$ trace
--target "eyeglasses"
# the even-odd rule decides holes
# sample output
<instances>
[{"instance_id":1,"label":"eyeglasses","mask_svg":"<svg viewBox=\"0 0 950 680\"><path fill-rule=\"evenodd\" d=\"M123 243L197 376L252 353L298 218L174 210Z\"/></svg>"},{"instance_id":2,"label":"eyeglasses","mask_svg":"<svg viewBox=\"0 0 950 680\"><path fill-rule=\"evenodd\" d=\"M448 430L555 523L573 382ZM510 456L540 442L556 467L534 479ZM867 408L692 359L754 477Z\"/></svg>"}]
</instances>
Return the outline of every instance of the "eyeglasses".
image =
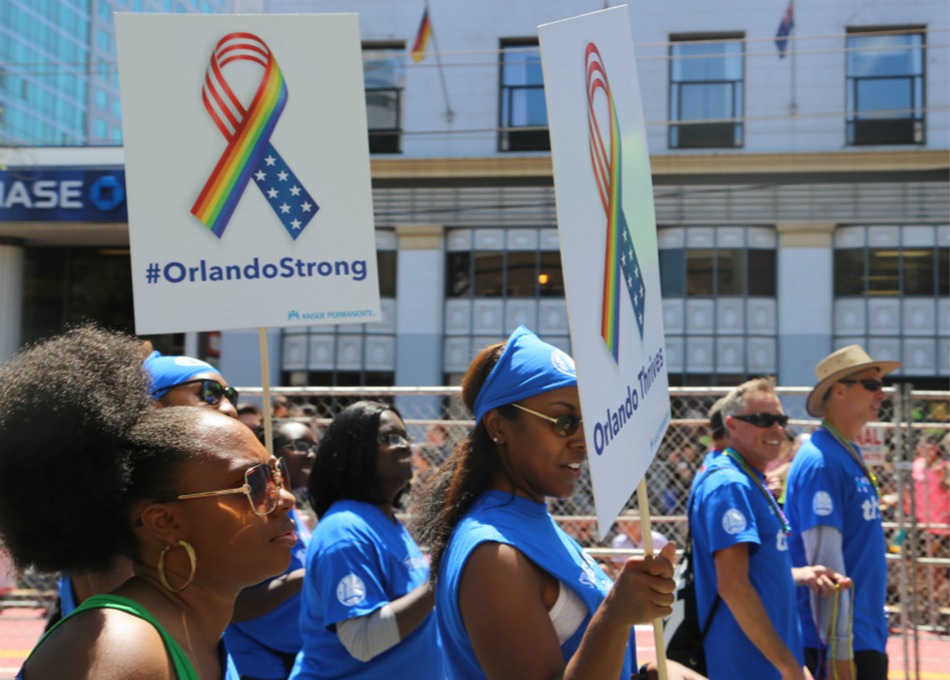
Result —
<instances>
[{"instance_id":1,"label":"eyeglasses","mask_svg":"<svg viewBox=\"0 0 950 680\"><path fill-rule=\"evenodd\" d=\"M220 402L222 397L226 397L232 404L236 406L238 399L238 393L235 388L228 386L226 387L219 382L211 379L196 379L175 384L163 389L167 392L172 389L178 387L197 383L201 385L200 392L201 397L208 405L217 406Z\"/></svg>"},{"instance_id":2,"label":"eyeglasses","mask_svg":"<svg viewBox=\"0 0 950 680\"><path fill-rule=\"evenodd\" d=\"M312 450L316 450L316 445L304 439L297 439L281 445L281 448L293 450L300 453L306 453Z\"/></svg>"},{"instance_id":3,"label":"eyeglasses","mask_svg":"<svg viewBox=\"0 0 950 680\"><path fill-rule=\"evenodd\" d=\"M289 490L290 477L289 472L283 459L277 458L273 464L260 464L253 466L246 471L243 485L236 488L179 495L165 500L184 500L241 493L245 494L254 513L261 516L271 513L277 506L279 501L281 488Z\"/></svg>"},{"instance_id":4,"label":"eyeglasses","mask_svg":"<svg viewBox=\"0 0 950 680\"><path fill-rule=\"evenodd\" d=\"M401 446L412 446L412 439L406 435L395 433L389 433L384 435L380 435L377 439L378 443L393 448Z\"/></svg>"},{"instance_id":5,"label":"eyeglasses","mask_svg":"<svg viewBox=\"0 0 950 680\"><path fill-rule=\"evenodd\" d=\"M759 413L744 415L736 415L732 417L760 428L767 428L777 423L784 428L787 424L789 419L787 415L781 414Z\"/></svg>"},{"instance_id":6,"label":"eyeglasses","mask_svg":"<svg viewBox=\"0 0 950 680\"><path fill-rule=\"evenodd\" d=\"M838 381L843 384L861 384L868 392L877 392L883 388L884 384L880 379L846 379Z\"/></svg>"},{"instance_id":7,"label":"eyeglasses","mask_svg":"<svg viewBox=\"0 0 950 680\"><path fill-rule=\"evenodd\" d=\"M578 429L582 422L582 417L574 415L563 415L556 417L552 417L529 409L517 403L512 403L511 405L521 410L552 423L555 434L561 437L567 437L573 435Z\"/></svg>"}]
</instances>

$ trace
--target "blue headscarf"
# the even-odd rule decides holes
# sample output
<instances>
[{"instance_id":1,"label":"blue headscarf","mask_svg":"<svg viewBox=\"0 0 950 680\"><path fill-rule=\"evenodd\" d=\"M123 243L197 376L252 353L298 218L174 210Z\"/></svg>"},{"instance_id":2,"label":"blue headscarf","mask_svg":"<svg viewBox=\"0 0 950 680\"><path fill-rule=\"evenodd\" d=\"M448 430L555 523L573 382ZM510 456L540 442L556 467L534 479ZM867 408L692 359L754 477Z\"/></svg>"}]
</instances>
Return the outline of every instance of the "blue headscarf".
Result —
<instances>
[{"instance_id":1,"label":"blue headscarf","mask_svg":"<svg viewBox=\"0 0 950 680\"><path fill-rule=\"evenodd\" d=\"M556 389L577 385L575 363L567 353L541 340L531 331L522 325L512 333L507 342L504 352L482 386L474 405L476 424L491 409Z\"/></svg>"},{"instance_id":2,"label":"blue headscarf","mask_svg":"<svg viewBox=\"0 0 950 680\"><path fill-rule=\"evenodd\" d=\"M220 375L218 369L203 361L185 356L163 356L159 351L154 351L144 362L144 368L150 373L152 397L157 399L164 395L170 388L188 380L197 374L210 373Z\"/></svg>"}]
</instances>

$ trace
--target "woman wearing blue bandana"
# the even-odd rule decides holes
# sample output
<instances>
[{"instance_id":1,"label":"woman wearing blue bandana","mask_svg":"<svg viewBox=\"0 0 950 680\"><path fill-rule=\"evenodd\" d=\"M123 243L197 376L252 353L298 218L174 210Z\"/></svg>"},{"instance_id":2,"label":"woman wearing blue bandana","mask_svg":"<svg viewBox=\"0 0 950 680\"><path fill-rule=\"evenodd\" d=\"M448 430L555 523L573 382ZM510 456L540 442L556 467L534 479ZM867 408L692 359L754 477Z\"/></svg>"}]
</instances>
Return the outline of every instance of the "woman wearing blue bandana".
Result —
<instances>
[{"instance_id":1,"label":"woman wearing blue bandana","mask_svg":"<svg viewBox=\"0 0 950 680\"><path fill-rule=\"evenodd\" d=\"M438 628L444 650L447 676L452 679L596 678L629 680L637 671L632 626L668 614L673 601L672 543L657 557L627 560L614 584L588 555L556 525L546 508L545 497L566 497L571 494L587 456L573 359L520 326L505 343L486 347L475 359L462 381L463 399L475 415L476 427L437 472L423 499L417 517L421 544L430 546Z\"/></svg>"}]
</instances>

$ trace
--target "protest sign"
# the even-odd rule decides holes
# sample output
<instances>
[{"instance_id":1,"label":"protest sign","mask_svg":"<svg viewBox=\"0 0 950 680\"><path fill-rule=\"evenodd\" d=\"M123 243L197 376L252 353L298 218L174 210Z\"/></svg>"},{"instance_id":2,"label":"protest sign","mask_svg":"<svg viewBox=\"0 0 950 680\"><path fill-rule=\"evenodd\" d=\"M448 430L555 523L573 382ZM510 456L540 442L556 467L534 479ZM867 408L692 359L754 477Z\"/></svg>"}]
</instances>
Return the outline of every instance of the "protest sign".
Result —
<instances>
[{"instance_id":1,"label":"protest sign","mask_svg":"<svg viewBox=\"0 0 950 680\"><path fill-rule=\"evenodd\" d=\"M378 321L380 314L361 50L357 15L195 15L116 14L136 330L139 334Z\"/></svg>"},{"instance_id":2,"label":"protest sign","mask_svg":"<svg viewBox=\"0 0 950 680\"><path fill-rule=\"evenodd\" d=\"M656 229L648 151L639 91L628 7L622 6L538 27L552 147L559 232L573 350L576 363L599 531L602 539L641 480L661 443L671 418L662 313Z\"/></svg>"}]
</instances>

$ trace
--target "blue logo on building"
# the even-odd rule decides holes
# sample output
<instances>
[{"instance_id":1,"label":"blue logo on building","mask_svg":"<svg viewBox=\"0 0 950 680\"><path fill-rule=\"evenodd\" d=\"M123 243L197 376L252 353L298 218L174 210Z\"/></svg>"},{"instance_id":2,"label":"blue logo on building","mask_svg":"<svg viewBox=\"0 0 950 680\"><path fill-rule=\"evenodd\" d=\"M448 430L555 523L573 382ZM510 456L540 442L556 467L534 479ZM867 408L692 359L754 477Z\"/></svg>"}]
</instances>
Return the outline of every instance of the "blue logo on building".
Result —
<instances>
[{"instance_id":1,"label":"blue logo on building","mask_svg":"<svg viewBox=\"0 0 950 680\"><path fill-rule=\"evenodd\" d=\"M9 168L0 172L0 221L33 222L66 221L105 222L127 222L127 211L124 170L99 168L91 169L66 168L62 169Z\"/></svg>"}]
</instances>

